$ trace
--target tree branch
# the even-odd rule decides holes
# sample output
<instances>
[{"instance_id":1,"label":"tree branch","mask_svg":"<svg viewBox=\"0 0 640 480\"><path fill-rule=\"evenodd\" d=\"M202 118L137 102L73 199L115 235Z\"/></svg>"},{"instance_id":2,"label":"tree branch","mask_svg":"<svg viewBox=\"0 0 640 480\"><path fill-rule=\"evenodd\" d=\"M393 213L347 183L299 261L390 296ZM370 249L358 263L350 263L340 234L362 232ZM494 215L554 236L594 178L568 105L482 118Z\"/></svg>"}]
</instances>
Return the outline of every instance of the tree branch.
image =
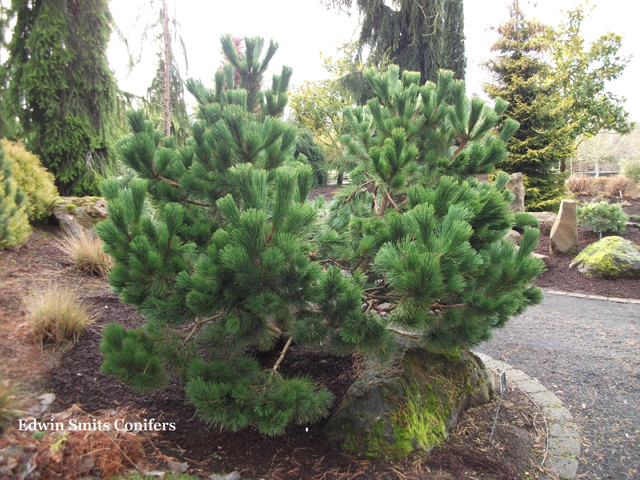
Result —
<instances>
[{"instance_id":1,"label":"tree branch","mask_svg":"<svg viewBox=\"0 0 640 480\"><path fill-rule=\"evenodd\" d=\"M222 317L222 314L218 314L218 315L200 320L195 323L192 329L185 339L183 343L187 343L194 334L198 327L203 324L212 321L216 320Z\"/></svg>"},{"instance_id":2,"label":"tree branch","mask_svg":"<svg viewBox=\"0 0 640 480\"><path fill-rule=\"evenodd\" d=\"M271 375L275 374L278 368L283 360L288 349L292 342L292 337L289 337L278 359L274 365L272 369Z\"/></svg>"}]
</instances>

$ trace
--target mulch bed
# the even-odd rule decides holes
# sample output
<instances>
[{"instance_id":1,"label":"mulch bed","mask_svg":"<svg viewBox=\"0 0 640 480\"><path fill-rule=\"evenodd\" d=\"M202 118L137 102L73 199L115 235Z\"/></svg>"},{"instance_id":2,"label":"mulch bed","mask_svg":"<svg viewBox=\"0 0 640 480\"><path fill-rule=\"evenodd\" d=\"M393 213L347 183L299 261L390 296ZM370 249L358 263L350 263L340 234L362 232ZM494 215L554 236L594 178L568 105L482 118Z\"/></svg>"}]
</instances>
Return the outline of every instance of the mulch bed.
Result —
<instances>
[{"instance_id":1,"label":"mulch bed","mask_svg":"<svg viewBox=\"0 0 640 480\"><path fill-rule=\"evenodd\" d=\"M368 461L355 461L333 450L323 435L324 421L312 426L290 426L282 437L267 438L252 427L233 434L209 427L196 416L194 408L186 400L183 388L175 378L167 388L148 394L138 394L99 370L103 359L99 351L100 331L108 322L117 322L128 328L135 328L144 322L131 307L122 305L113 293L89 298L100 315L95 325L85 333L78 343L63 354L60 366L49 373L45 387L57 395L54 411L60 411L79 403L86 412L126 407L143 413L143 417L177 424L176 432L163 432L155 444L164 454L190 465L193 473L240 471L245 479L375 479L398 478L433 479L516 479L525 473L534 476L542 456L534 454L534 447L543 452L546 438L542 416L535 405L518 390L510 390L505 394L493 443L489 445L488 438L495 412L496 402L466 412L447 442L429 454L399 461L378 464ZM299 347L291 347L280 368L285 376L301 373L311 376L317 383L326 387L340 400L360 371L359 356L337 357L323 351L312 351ZM260 358L266 363L272 363L270 358Z\"/></svg>"},{"instance_id":2,"label":"mulch bed","mask_svg":"<svg viewBox=\"0 0 640 480\"><path fill-rule=\"evenodd\" d=\"M569 269L569 265L576 255L566 254L550 253L549 232L541 232L536 252L550 257L551 266L547 271L537 278L535 283L540 287L563 291L610 297L640 299L640 280L634 279L618 279L608 280L588 277L582 274L575 267ZM578 250L581 251L591 244L599 240L599 234L586 227L578 226ZM623 211L629 215L640 215L640 199L631 199L625 198L623 205ZM622 237L640 245L640 229L633 227L628 227ZM592 197L578 196L578 201L586 202L590 201ZM613 203L620 203L620 199L608 199Z\"/></svg>"}]
</instances>

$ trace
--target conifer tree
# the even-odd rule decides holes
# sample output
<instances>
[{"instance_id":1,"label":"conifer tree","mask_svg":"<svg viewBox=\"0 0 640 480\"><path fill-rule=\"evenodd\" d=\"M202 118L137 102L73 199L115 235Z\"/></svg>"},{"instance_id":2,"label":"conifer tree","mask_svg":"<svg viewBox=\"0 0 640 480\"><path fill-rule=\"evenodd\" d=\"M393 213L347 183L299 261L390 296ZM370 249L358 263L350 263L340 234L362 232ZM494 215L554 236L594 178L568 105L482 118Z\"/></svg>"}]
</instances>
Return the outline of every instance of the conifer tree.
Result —
<instances>
[{"instance_id":1,"label":"conifer tree","mask_svg":"<svg viewBox=\"0 0 640 480\"><path fill-rule=\"evenodd\" d=\"M521 172L525 175L526 198L525 203L527 210L557 210L565 192L564 176L558 172L558 165L573 154L573 141L570 127L564 119L562 102L554 100L553 85L545 81L550 67L544 60L544 53L548 51L549 43L544 34L546 26L525 18L517 0L509 7L510 19L497 29L500 37L491 48L498 55L486 65L495 77L493 83L485 85L485 90L492 99L501 98L509 103L506 114L520 123L520 127L508 144L509 156L497 167L510 173Z\"/></svg>"},{"instance_id":2,"label":"conifer tree","mask_svg":"<svg viewBox=\"0 0 640 480\"><path fill-rule=\"evenodd\" d=\"M349 11L354 2L362 19L359 41L360 50L366 47L370 50L370 59L378 66L392 63L399 65L400 69L420 72L423 80L435 81L440 68L452 69L457 79L464 79L466 64L464 45L464 21L462 0L395 0L388 2L381 0L325 0L325 5Z\"/></svg>"},{"instance_id":3,"label":"conifer tree","mask_svg":"<svg viewBox=\"0 0 640 480\"><path fill-rule=\"evenodd\" d=\"M92 173L96 171L100 173L110 164L108 139L112 120L109 116L115 107L115 82L107 63L106 53L111 27L107 0L84 2L70 0L66 2L14 0L11 8L16 21L8 48L9 58L3 66L2 78L9 83L5 101L12 116L18 116L27 147L41 158L43 165L55 175L58 189L62 195L98 192Z\"/></svg>"},{"instance_id":4,"label":"conifer tree","mask_svg":"<svg viewBox=\"0 0 640 480\"><path fill-rule=\"evenodd\" d=\"M419 74L406 72L400 81L397 67L382 75L372 71L366 74L379 99L371 100L367 107L346 111L356 135L345 140L359 166L351 178L363 180L342 195L326 220L307 198L312 184L312 168L294 159L295 128L279 120L286 103L290 68L273 78L270 90L261 90L262 77L277 47L272 42L262 57L263 40L245 38L245 52L238 54L229 35L221 39L229 64L216 74L215 90L209 91L196 81L187 84L201 104L189 146L177 150L171 138L163 138L139 112L129 113L133 133L120 144L122 159L140 175L123 191L116 182L105 182L103 190L109 201L109 219L95 227L115 261L109 280L124 302L134 304L147 318L145 326L129 332L114 323L105 328L101 349L106 358L102 369L143 392L160 387L174 368L186 385L187 396L207 423L233 431L251 425L268 435L281 434L289 423L310 423L326 415L333 395L304 377L284 378L278 368L292 345L311 345L345 355L357 351L373 355L388 354L391 323L421 335L423 345L438 352L475 344L490 337L491 329L540 299L540 290L528 284L542 269L540 261L530 256L538 238L535 230L526 229L521 248L500 240L513 223L503 174L490 186L467 176L489 172L506 154L504 143L518 126L507 120L499 136L492 133L507 104L498 101L495 110L465 96L463 82L453 81L451 72L441 73L438 84L419 85ZM256 350L275 350L275 359L265 367L256 361Z\"/></svg>"}]
</instances>

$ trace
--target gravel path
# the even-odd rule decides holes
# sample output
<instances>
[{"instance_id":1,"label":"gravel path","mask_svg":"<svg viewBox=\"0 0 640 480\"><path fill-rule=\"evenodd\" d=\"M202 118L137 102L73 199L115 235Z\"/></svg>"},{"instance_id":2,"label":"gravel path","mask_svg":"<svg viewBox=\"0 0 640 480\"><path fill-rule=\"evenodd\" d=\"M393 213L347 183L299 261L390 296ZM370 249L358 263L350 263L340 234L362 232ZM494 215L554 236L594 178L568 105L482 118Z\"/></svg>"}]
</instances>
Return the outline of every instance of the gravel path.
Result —
<instances>
[{"instance_id":1,"label":"gravel path","mask_svg":"<svg viewBox=\"0 0 640 480\"><path fill-rule=\"evenodd\" d=\"M508 363L537 379L560 398L573 415L582 432L582 455L579 459L578 478L593 479L640 479L640 305L624 304L548 294L542 304L509 321L504 329L494 332L494 339L476 349L481 352Z\"/></svg>"}]
</instances>

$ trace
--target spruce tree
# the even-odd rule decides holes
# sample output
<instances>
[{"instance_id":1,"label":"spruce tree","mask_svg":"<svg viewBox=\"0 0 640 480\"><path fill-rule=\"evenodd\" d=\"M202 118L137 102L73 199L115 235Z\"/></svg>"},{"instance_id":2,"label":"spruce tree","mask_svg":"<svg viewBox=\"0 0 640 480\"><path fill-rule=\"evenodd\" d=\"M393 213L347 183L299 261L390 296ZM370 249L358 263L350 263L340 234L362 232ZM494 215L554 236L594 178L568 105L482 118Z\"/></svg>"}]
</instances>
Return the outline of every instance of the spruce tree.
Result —
<instances>
[{"instance_id":1,"label":"spruce tree","mask_svg":"<svg viewBox=\"0 0 640 480\"><path fill-rule=\"evenodd\" d=\"M187 83L201 105L188 146L178 149L137 112L129 113L133 133L120 144L122 159L140 175L123 191L115 181L103 184L109 203L109 219L95 227L115 261L109 280L124 302L136 305L148 321L143 327L129 332L114 323L105 328L101 349L106 358L102 369L143 392L162 386L173 369L186 384L186 394L206 423L233 431L251 425L268 435L281 434L289 423L310 423L326 415L333 395L305 377L283 378L278 369L289 348L305 345L345 354L354 352L382 356L389 352L390 324L420 335L423 346L439 352L476 344L488 338L492 329L541 298L540 290L528 284L542 269L542 263L529 255L536 245L537 231L526 229L521 247L500 240L513 223L504 173L491 185L478 183L471 175L489 172L506 154L504 143L518 126L508 120L499 135L492 133L507 105L500 101L491 109L478 99L466 99L463 81L452 81L452 73L441 72L438 84L419 85L419 74L406 72L400 80L397 67L382 75L370 70L366 75L379 98L346 113L357 135L344 139L359 166L350 178L363 180L343 193L329 213L306 200L312 185L312 169L294 157L296 129L278 119L286 104L290 68L273 77L271 89L261 90L262 77L277 47L272 42L262 57L263 40L245 38L246 51L238 55L230 35L221 39L229 64L216 74L215 90L209 91L196 81ZM256 361L256 350L275 350L274 360L265 367Z\"/></svg>"},{"instance_id":2,"label":"spruce tree","mask_svg":"<svg viewBox=\"0 0 640 480\"><path fill-rule=\"evenodd\" d=\"M55 175L57 187L62 195L94 193L98 190L91 173L100 172L110 163L108 139L111 125L110 115L115 105L115 82L107 63L106 53L111 27L107 0L84 2L73 0L62 2L38 0L14 0L11 8L16 21L8 48L9 58L3 66L3 78L10 83L5 100L12 115L18 117L28 148L40 157L44 165Z\"/></svg>"},{"instance_id":3,"label":"spruce tree","mask_svg":"<svg viewBox=\"0 0 640 480\"><path fill-rule=\"evenodd\" d=\"M525 17L517 0L509 7L510 19L497 28L500 37L492 47L497 56L485 65L494 75L493 83L485 85L485 90L492 99L501 98L509 103L506 114L520 123L520 127L508 144L509 156L497 167L510 173L521 172L525 175L526 196L525 201L526 209L532 211L557 210L565 193L564 176L558 172L558 166L573 154L573 143L571 128L564 119L562 102L554 100L553 85L546 81L550 66L544 61L544 55L548 50L549 44L544 34L546 26Z\"/></svg>"},{"instance_id":4,"label":"spruce tree","mask_svg":"<svg viewBox=\"0 0 640 480\"><path fill-rule=\"evenodd\" d=\"M363 19L358 43L361 50L365 48L369 49L370 59L376 65L397 64L402 70L420 71L423 80L435 81L439 68L448 68L454 70L457 79L464 79L466 60L464 48L464 34L463 5L462 0L395 0L388 2L380 0L325 0L325 5L349 11L354 3Z\"/></svg>"}]
</instances>

